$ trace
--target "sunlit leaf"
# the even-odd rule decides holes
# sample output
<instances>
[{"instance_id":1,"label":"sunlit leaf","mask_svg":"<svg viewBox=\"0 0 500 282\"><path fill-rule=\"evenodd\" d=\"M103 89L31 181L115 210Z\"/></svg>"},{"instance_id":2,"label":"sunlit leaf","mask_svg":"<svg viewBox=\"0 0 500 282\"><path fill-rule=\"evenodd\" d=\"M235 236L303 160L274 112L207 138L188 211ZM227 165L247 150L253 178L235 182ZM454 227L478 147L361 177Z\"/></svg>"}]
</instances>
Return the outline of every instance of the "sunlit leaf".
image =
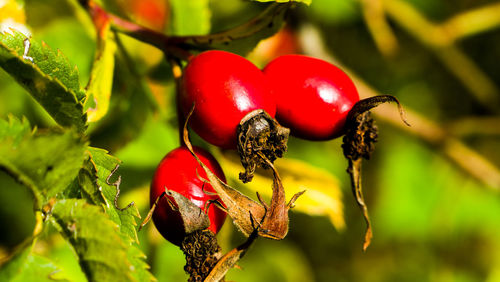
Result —
<instances>
[{"instance_id":1,"label":"sunlit leaf","mask_svg":"<svg viewBox=\"0 0 500 282\"><path fill-rule=\"evenodd\" d=\"M30 188L40 204L64 191L77 175L80 168L85 158L85 142L73 132L60 133L58 132L48 132L39 133L33 136L25 134L27 129L18 130L13 129L11 130L0 130L0 132L11 133L17 131L18 135L4 136L0 137L0 167L8 171L18 181ZM12 122L10 128L17 128L20 126L18 122ZM6 123L0 122L0 128L3 127Z\"/></svg>"},{"instance_id":2,"label":"sunlit leaf","mask_svg":"<svg viewBox=\"0 0 500 282\"><path fill-rule=\"evenodd\" d=\"M108 111L112 87L114 68L114 57L116 49L116 45L114 37L110 30L110 26L108 21L98 32L98 47L90 77L89 83L87 86L87 102L86 104L89 122L94 122L102 118Z\"/></svg>"},{"instance_id":3,"label":"sunlit leaf","mask_svg":"<svg viewBox=\"0 0 500 282\"><path fill-rule=\"evenodd\" d=\"M70 278L70 281L75 282L84 282L88 281L79 264L78 257L71 245L71 244L60 235L59 234L55 235L49 235L49 239L51 242L51 247L49 251L43 253L43 256L56 263L61 270L61 272L66 274L66 276ZM59 274L56 274L54 278L58 278Z\"/></svg>"},{"instance_id":4,"label":"sunlit leaf","mask_svg":"<svg viewBox=\"0 0 500 282\"><path fill-rule=\"evenodd\" d=\"M8 262L1 266L0 271L0 281L9 281L20 275L30 253L32 249L32 244L31 244L20 250L12 256Z\"/></svg>"},{"instance_id":5,"label":"sunlit leaf","mask_svg":"<svg viewBox=\"0 0 500 282\"><path fill-rule=\"evenodd\" d=\"M153 280L151 273L147 270L150 267L144 262L145 256L138 247L138 241L136 227L137 226L136 219L141 217L137 208L134 204L123 210L116 209L114 203L117 192L117 187L107 184L106 180L110 175L120 161L116 158L110 155L104 150L96 148L89 148L92 163L94 167L97 178L97 183L103 198L103 206L110 219L118 225L120 230L120 235L122 239L127 245L127 256L134 268L129 272L139 281L146 281ZM109 179L110 183L115 183L119 176L119 170Z\"/></svg>"},{"instance_id":6,"label":"sunlit leaf","mask_svg":"<svg viewBox=\"0 0 500 282\"><path fill-rule=\"evenodd\" d=\"M123 52L117 52L115 64L115 72L111 100L107 115L97 122L92 124L90 129L93 143L96 147L104 147L111 151L116 151L138 136L144 126L150 112L154 106L150 89L145 80L141 77L136 68L124 50L120 50Z\"/></svg>"},{"instance_id":7,"label":"sunlit leaf","mask_svg":"<svg viewBox=\"0 0 500 282\"><path fill-rule=\"evenodd\" d=\"M78 131L83 132L85 128L86 119L81 102L85 97L84 93L80 88L77 69L69 64L67 59L59 51L55 52L43 43L41 44L33 40L29 40L30 48L25 54L25 41L26 37L21 33L12 29L10 33L4 33L0 34L0 66L6 71L37 100L54 119L59 124L67 127L74 126Z\"/></svg>"},{"instance_id":8,"label":"sunlit leaf","mask_svg":"<svg viewBox=\"0 0 500 282\"><path fill-rule=\"evenodd\" d=\"M277 160L275 165L281 177L288 198L296 193L306 190L304 194L297 199L295 206L294 211L302 212L309 215L322 216L327 216L333 225L338 229L343 229L345 225L343 214L342 196L338 181L334 176L324 170L310 165L302 161L285 158ZM233 182L237 186L246 188L251 191L254 191L265 197L271 197L272 175L266 172L260 171L256 173L255 178L249 183L244 185L238 180L238 175L242 168L240 163L236 155L222 154L218 159L222 166L229 181Z\"/></svg>"},{"instance_id":9,"label":"sunlit leaf","mask_svg":"<svg viewBox=\"0 0 500 282\"><path fill-rule=\"evenodd\" d=\"M48 258L38 255L32 253L32 243L30 245L18 253L5 265L0 270L0 281L10 281L14 282L33 281L70 281L70 277L58 266Z\"/></svg>"},{"instance_id":10,"label":"sunlit leaf","mask_svg":"<svg viewBox=\"0 0 500 282\"><path fill-rule=\"evenodd\" d=\"M211 16L208 0L191 0L187 1L183 0L170 0L169 3L171 6L173 18L172 19L172 32L177 35L184 35L207 34L210 30L211 24L210 20Z\"/></svg>"},{"instance_id":11,"label":"sunlit leaf","mask_svg":"<svg viewBox=\"0 0 500 282\"><path fill-rule=\"evenodd\" d=\"M119 227L104 213L100 207L89 204L84 200L67 199L56 202L53 207L51 216L58 229L71 244L75 250L79 258L81 267L89 280L94 281L132 281L134 280L131 274L132 264L127 257L128 244L122 240L119 234Z\"/></svg>"}]
</instances>

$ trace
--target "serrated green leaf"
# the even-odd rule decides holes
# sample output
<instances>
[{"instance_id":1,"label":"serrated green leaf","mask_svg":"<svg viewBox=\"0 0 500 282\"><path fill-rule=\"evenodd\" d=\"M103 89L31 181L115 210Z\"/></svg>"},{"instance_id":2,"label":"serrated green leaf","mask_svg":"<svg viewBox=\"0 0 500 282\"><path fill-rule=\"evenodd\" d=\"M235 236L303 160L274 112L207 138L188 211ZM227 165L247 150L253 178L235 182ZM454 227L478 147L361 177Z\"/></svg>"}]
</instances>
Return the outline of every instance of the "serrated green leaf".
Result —
<instances>
[{"instance_id":1,"label":"serrated green leaf","mask_svg":"<svg viewBox=\"0 0 500 282\"><path fill-rule=\"evenodd\" d=\"M65 274L65 276L70 278L70 281L75 282L87 282L88 280L82 270L79 264L78 257L73 248L71 244L61 235L49 235L47 239L51 242L51 248L48 250L43 252L43 256L54 262L61 270L61 272ZM59 278L59 274L56 274L56 279ZM38 240L40 240L46 236L41 235L44 236ZM52 223L48 222L47 221L47 225Z\"/></svg>"},{"instance_id":2,"label":"serrated green leaf","mask_svg":"<svg viewBox=\"0 0 500 282\"><path fill-rule=\"evenodd\" d=\"M148 270L149 266L144 262L145 256L137 246L138 242L136 227L136 218L141 218L137 206L133 205L124 210L116 209L114 202L117 191L117 187L107 184L106 180L110 175L120 161L116 158L108 154L106 150L90 147L89 150L94 171L97 178L97 184L103 200L103 206L110 219L118 225L120 229L120 236L123 241L127 243L127 256L133 267L130 272L133 277L139 281L149 281L155 279ZM118 175L113 175L110 179L110 183L114 182L118 179Z\"/></svg>"},{"instance_id":3,"label":"serrated green leaf","mask_svg":"<svg viewBox=\"0 0 500 282\"><path fill-rule=\"evenodd\" d=\"M251 51L262 40L276 33L283 25L286 12L292 5L291 3L283 3L285 4L274 3L257 16L249 21L229 30L223 32L200 36L172 37L172 40L183 42L183 46L188 48L197 50L212 49L217 49L230 51L241 55L245 55Z\"/></svg>"},{"instance_id":4,"label":"serrated green leaf","mask_svg":"<svg viewBox=\"0 0 500 282\"><path fill-rule=\"evenodd\" d=\"M135 205L123 211L117 210L114 205L114 200L117 193L117 187L106 184L106 180L113 170L120 162L118 159L108 154L106 150L91 147L89 149L93 165L96 172L97 180L97 184L101 187L101 191L104 201L106 211L110 216L111 219L120 225L121 232L132 240L137 242L137 234L135 228L136 224L135 217L141 217ZM118 178L118 172L116 172L114 176L109 180L113 182Z\"/></svg>"},{"instance_id":5,"label":"serrated green leaf","mask_svg":"<svg viewBox=\"0 0 500 282\"><path fill-rule=\"evenodd\" d=\"M97 54L96 55L91 73L89 84L87 86L87 102L86 107L89 106L87 110L88 118L88 122L94 122L100 120L108 111L112 88L114 68L114 56L117 48L114 36L110 31L110 26L108 22L99 33Z\"/></svg>"},{"instance_id":6,"label":"serrated green leaf","mask_svg":"<svg viewBox=\"0 0 500 282\"><path fill-rule=\"evenodd\" d=\"M211 16L208 0L192 0L188 1L182 0L170 0L169 3L172 10L172 19L171 21L173 34L182 35L207 34L210 30L211 24L210 20Z\"/></svg>"},{"instance_id":7,"label":"serrated green leaf","mask_svg":"<svg viewBox=\"0 0 500 282\"><path fill-rule=\"evenodd\" d=\"M89 204L84 200L70 199L56 201L51 211L51 217L56 226L66 239L70 242L78 256L82 269L90 281L134 281L130 271L134 267L127 258L127 252L128 244L124 242L119 234L119 228L100 207Z\"/></svg>"},{"instance_id":8,"label":"serrated green leaf","mask_svg":"<svg viewBox=\"0 0 500 282\"><path fill-rule=\"evenodd\" d=\"M71 281L71 277L62 272L60 268L52 261L42 256L31 254L27 258L22 268L20 273L15 277L11 277L11 282L38 281L47 281L47 282L56 280L59 281Z\"/></svg>"},{"instance_id":9,"label":"serrated green leaf","mask_svg":"<svg viewBox=\"0 0 500 282\"><path fill-rule=\"evenodd\" d=\"M62 269L49 259L33 253L32 252L34 244L31 240L25 242L24 247L17 252L7 263L0 268L0 281L22 282L25 281L70 281L68 275L62 271Z\"/></svg>"},{"instance_id":10,"label":"serrated green leaf","mask_svg":"<svg viewBox=\"0 0 500 282\"><path fill-rule=\"evenodd\" d=\"M49 131L33 135L25 135L26 128L22 130L17 130L18 135L3 136L0 140L0 167L7 171L20 182L27 186L31 189L37 200L39 206L49 199L64 191L77 175L85 158L85 150L86 144L75 132L68 132L62 133ZM19 128L19 123L13 122L11 128ZM2 131L9 133L15 132L16 129Z\"/></svg>"},{"instance_id":11,"label":"serrated green leaf","mask_svg":"<svg viewBox=\"0 0 500 282\"><path fill-rule=\"evenodd\" d=\"M6 71L37 100L54 119L58 123L63 126L68 127L74 126L79 132L83 132L86 126L86 116L83 112L83 106L81 102L85 97L85 93L80 88L77 69L70 66L67 59L59 52L54 52L45 44L30 40L31 47L30 47L26 57L23 58L25 49L24 45L25 35L12 29L12 33L4 33L0 34L0 66Z\"/></svg>"}]
</instances>

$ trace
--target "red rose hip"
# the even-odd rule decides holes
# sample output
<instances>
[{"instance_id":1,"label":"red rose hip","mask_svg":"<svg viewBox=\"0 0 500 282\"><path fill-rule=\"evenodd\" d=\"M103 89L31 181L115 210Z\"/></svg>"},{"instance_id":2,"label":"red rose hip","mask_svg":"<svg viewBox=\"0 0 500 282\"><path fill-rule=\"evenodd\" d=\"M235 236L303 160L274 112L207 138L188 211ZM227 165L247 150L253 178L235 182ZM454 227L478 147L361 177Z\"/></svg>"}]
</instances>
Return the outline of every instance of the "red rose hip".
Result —
<instances>
[{"instance_id":1,"label":"red rose hip","mask_svg":"<svg viewBox=\"0 0 500 282\"><path fill-rule=\"evenodd\" d=\"M389 95L376 96L361 100L353 82L342 70L327 62L314 58L301 55L284 55L273 60L262 70L272 84L272 90L277 100L277 109L276 118L290 129L291 134L307 140L328 140L344 135L342 147L344 155L348 160L348 172L351 178L352 187L358 206L362 210L367 226L363 247L364 251L370 243L372 236L371 225L367 209L363 197L361 185L361 158L369 159L374 149L374 145L377 141L378 131L368 110L382 103L393 102L398 104L402 120L408 125L404 117L402 108L397 99Z\"/></svg>"},{"instance_id":2,"label":"red rose hip","mask_svg":"<svg viewBox=\"0 0 500 282\"><path fill-rule=\"evenodd\" d=\"M161 161L156 170L151 184L150 197L150 203L153 204L166 189L175 191L188 199L204 211L208 215L210 222L209 230L215 233L219 231L223 224L227 213L214 204L208 206L208 213L206 210L209 201L221 201L219 197L215 195L215 191L209 183L204 183L201 178L206 178L206 173L186 147L180 147L168 153ZM183 221L178 210L173 210L168 202L166 197L162 197L158 202L152 217L155 225L160 233L169 241L179 246L186 235L184 230ZM194 152L207 167L223 181L226 182L224 174L219 164L211 154L200 148L194 146Z\"/></svg>"},{"instance_id":3,"label":"red rose hip","mask_svg":"<svg viewBox=\"0 0 500 282\"><path fill-rule=\"evenodd\" d=\"M355 103L359 101L359 95L352 80L341 70L335 66L322 60L302 55L284 55L273 60L262 70L272 84L272 89L277 101L277 118L280 123L290 128L291 134L309 140L327 140L341 136L347 115Z\"/></svg>"},{"instance_id":4,"label":"red rose hip","mask_svg":"<svg viewBox=\"0 0 500 282\"><path fill-rule=\"evenodd\" d=\"M243 117L254 110L263 109L273 118L276 110L276 103L274 98L270 93L268 82L262 71L246 59L238 55L223 51L206 51L192 58L183 72L179 104L183 113L187 114L195 103L195 109L189 123L195 132L208 142L214 145L225 148L236 148L237 140L237 127Z\"/></svg>"},{"instance_id":5,"label":"red rose hip","mask_svg":"<svg viewBox=\"0 0 500 282\"><path fill-rule=\"evenodd\" d=\"M183 71L178 99L180 111L185 117L194 108L189 124L198 135L211 144L224 148L238 149L245 172L240 174L240 179L247 182L251 180L256 167L260 166L267 167L268 161L272 162L286 151L286 144L289 133L288 129L282 128L273 118L276 111L276 101L270 90L268 80L262 71L245 58L229 52L212 50L201 53L191 58Z\"/></svg>"}]
</instances>

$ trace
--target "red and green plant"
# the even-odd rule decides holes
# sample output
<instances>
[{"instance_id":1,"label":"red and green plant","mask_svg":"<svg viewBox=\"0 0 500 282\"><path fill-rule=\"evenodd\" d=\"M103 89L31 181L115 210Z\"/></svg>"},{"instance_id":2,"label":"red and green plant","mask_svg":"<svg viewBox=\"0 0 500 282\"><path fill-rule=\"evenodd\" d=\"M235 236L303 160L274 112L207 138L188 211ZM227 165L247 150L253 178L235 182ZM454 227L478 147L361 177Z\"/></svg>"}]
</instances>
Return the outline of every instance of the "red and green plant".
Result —
<instances>
[{"instance_id":1,"label":"red and green plant","mask_svg":"<svg viewBox=\"0 0 500 282\"><path fill-rule=\"evenodd\" d=\"M230 269L234 268L257 238L284 240L291 229L306 238L302 253L320 265L326 256L342 256L313 246L314 236L359 243L359 230L352 227L352 239L318 226L300 224L288 213L293 207L310 215L329 215L330 221L340 230L344 225L339 186L335 177L310 164L322 159L321 166L330 167L343 155L347 159L352 191L367 224L363 251L372 240L372 228L362 190L361 162L372 157L379 133L369 110L385 102L397 102L400 116L391 116L395 109L378 114L382 119L432 145L475 178L495 188L500 177L495 168L441 128L410 111L417 127L407 128L401 105L393 96L375 93L343 66L331 64L316 41L300 34L308 27L297 23L311 1L299 0L282 3L247 3L250 13L229 27L217 18L211 21L209 12L221 4L215 1L170 1L57 0L52 5L40 0L29 1L11 0L0 4L0 24L12 26L0 34L0 84L1 112L14 112L7 117L0 117L0 183L9 187L26 186L33 197L33 227L6 248L0 240L0 281L31 281L39 278L84 281L146 281L161 277L166 265L158 246L181 248L186 260L184 269L191 281L222 281ZM477 94L479 104L495 112L494 86L455 48L453 34L460 39L458 18L432 33L447 39L441 42L423 41L449 66L462 61L468 68L453 68L452 72ZM397 46L389 44L390 32L374 32L386 28L383 15L375 13L368 1L360 1L369 28L381 53L389 58ZM401 21L396 9L418 22L418 15L399 1L382 1L395 22ZM16 219L25 211L13 212L26 205L6 201L12 220L7 229L18 230ZM259 43L275 33L273 47L262 53L259 49L248 55ZM409 167L414 162L400 157L398 167ZM23 91L29 93L34 100L10 96ZM420 40L426 36L417 27L409 28ZM386 188L374 180L369 186L379 192ZM243 236L229 238L232 226ZM339 40L322 35L330 45ZM231 222L219 233L227 215ZM288 52L318 54L317 58ZM367 47L356 41L352 49ZM173 244L164 244L158 233ZM385 169L386 180L393 171ZM293 161L290 155L307 161ZM339 44L349 44L348 38L343 39ZM363 66L372 64L373 55ZM296 149L298 143L308 150ZM58 24L51 24L56 14ZM47 15L38 11L53 11Z\"/></svg>"}]
</instances>

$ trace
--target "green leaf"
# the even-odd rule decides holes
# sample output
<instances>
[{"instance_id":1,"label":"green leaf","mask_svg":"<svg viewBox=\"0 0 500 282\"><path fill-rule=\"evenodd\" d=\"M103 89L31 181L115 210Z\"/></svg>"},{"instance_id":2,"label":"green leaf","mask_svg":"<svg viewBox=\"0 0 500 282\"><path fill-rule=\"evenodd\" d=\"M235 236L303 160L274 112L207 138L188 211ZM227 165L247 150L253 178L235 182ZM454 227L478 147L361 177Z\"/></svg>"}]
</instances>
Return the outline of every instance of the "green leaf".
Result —
<instances>
[{"instance_id":1,"label":"green leaf","mask_svg":"<svg viewBox=\"0 0 500 282\"><path fill-rule=\"evenodd\" d=\"M18 276L21 272L26 261L30 253L32 248L32 244L29 244L27 247L19 251L3 265L0 269L0 281L11 281L14 277Z\"/></svg>"},{"instance_id":2,"label":"green leaf","mask_svg":"<svg viewBox=\"0 0 500 282\"><path fill-rule=\"evenodd\" d=\"M115 57L114 58L117 46L113 35L110 31L110 26L108 22L98 33L99 35L97 52L91 74L89 83L87 87L87 102L86 107L90 106L87 110L89 122L94 122L102 118L107 113L112 89Z\"/></svg>"},{"instance_id":3,"label":"green leaf","mask_svg":"<svg viewBox=\"0 0 500 282\"><path fill-rule=\"evenodd\" d=\"M230 51L241 55L245 55L251 51L261 40L271 36L279 30L283 25L286 12L291 6L291 3L280 4L276 3L271 5L258 15L249 21L234 28L221 32L208 35L179 37L172 37L173 40L182 42L187 48L198 50L211 49L218 49Z\"/></svg>"},{"instance_id":4,"label":"green leaf","mask_svg":"<svg viewBox=\"0 0 500 282\"><path fill-rule=\"evenodd\" d=\"M61 281L69 281L68 275L62 271L62 269L49 259L32 253L34 243L30 242L27 242L28 245L15 254L0 270L0 281L22 282L25 281L52 281L56 280Z\"/></svg>"},{"instance_id":5,"label":"green leaf","mask_svg":"<svg viewBox=\"0 0 500 282\"><path fill-rule=\"evenodd\" d=\"M210 20L211 16L208 0L192 0L188 1L182 0L171 0L169 3L171 7L173 16L171 21L173 34L180 35L188 35L207 34L210 30L211 24Z\"/></svg>"},{"instance_id":6,"label":"green leaf","mask_svg":"<svg viewBox=\"0 0 500 282\"><path fill-rule=\"evenodd\" d=\"M120 161L116 158L108 154L106 150L95 148L89 148L92 162L97 179L97 183L102 196L104 209L109 218L119 226L120 230L120 236L125 243L129 246L127 249L127 256L133 267L131 274L139 281L153 280L153 276L146 270L150 267L144 261L145 256L138 247L138 241L136 227L136 218L140 218L139 212L135 204L123 210L119 210L114 206L114 202L117 191L117 187L107 184L106 180L110 175ZM110 178L110 182L115 182L118 176L114 175Z\"/></svg>"},{"instance_id":7,"label":"green leaf","mask_svg":"<svg viewBox=\"0 0 500 282\"><path fill-rule=\"evenodd\" d=\"M86 121L86 116L83 112L83 106L81 102L85 98L85 94L80 88L77 69L70 66L67 59L59 51L55 52L46 45L44 43L40 44L34 40L30 40L31 47L29 49L27 56L23 58L25 48L24 45L25 35L12 29L12 33L4 33L0 34L0 66L6 71L37 100L54 119L58 123L63 126L68 127L74 126L80 132L85 131Z\"/></svg>"},{"instance_id":8,"label":"green leaf","mask_svg":"<svg viewBox=\"0 0 500 282\"><path fill-rule=\"evenodd\" d=\"M51 218L56 227L71 244L78 256L83 271L90 281L134 281L130 271L133 267L127 257L127 252L128 244L123 241L119 233L119 228L100 207L89 204L84 200L70 199L56 201L51 211Z\"/></svg>"},{"instance_id":9,"label":"green leaf","mask_svg":"<svg viewBox=\"0 0 500 282\"><path fill-rule=\"evenodd\" d=\"M154 105L152 101L154 99L146 82L140 75L135 65L127 55L123 49L122 52L117 53L113 91L111 98L111 104L107 115L98 122L92 123L89 132L91 132L93 145L97 147L104 147L111 151L116 151L130 141L138 136L144 126L148 116Z\"/></svg>"},{"instance_id":10,"label":"green leaf","mask_svg":"<svg viewBox=\"0 0 500 282\"><path fill-rule=\"evenodd\" d=\"M6 170L17 180L31 189L37 200L36 204L41 205L49 199L64 191L77 175L85 158L85 150L86 144L75 132L68 132L63 133L47 131L33 135L26 134L27 129L26 123L23 125L18 122L14 121L7 128L5 122L0 122L0 131L6 134L18 132L17 134L0 136L0 167ZM21 130L18 128L25 127Z\"/></svg>"}]
</instances>

